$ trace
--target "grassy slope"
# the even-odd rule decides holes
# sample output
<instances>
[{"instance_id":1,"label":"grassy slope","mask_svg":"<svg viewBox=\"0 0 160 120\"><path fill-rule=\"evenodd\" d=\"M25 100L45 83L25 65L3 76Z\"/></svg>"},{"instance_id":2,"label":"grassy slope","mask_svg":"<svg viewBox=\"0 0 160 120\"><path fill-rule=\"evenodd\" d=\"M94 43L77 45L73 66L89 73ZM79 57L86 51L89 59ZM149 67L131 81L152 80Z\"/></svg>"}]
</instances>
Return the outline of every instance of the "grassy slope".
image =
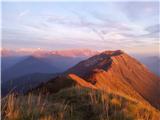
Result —
<instances>
[{"instance_id":1,"label":"grassy slope","mask_svg":"<svg viewBox=\"0 0 160 120\"><path fill-rule=\"evenodd\" d=\"M64 89L55 94L51 94L47 96L31 94L24 96L20 96L10 95L3 99L2 100L2 118L5 120L158 120L158 113L159 112L154 109L137 102L121 96L113 94L87 88L71 87L73 88L70 88Z\"/></svg>"}]
</instances>

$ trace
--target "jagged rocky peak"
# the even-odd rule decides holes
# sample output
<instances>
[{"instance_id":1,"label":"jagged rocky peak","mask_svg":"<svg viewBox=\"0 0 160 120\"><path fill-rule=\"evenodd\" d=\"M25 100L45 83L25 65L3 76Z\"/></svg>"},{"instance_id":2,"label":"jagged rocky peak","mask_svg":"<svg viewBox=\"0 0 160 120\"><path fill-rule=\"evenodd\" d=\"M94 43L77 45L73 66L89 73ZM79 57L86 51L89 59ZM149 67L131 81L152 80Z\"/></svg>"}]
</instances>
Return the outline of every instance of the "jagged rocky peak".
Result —
<instances>
[{"instance_id":1,"label":"jagged rocky peak","mask_svg":"<svg viewBox=\"0 0 160 120\"><path fill-rule=\"evenodd\" d=\"M116 56L121 54L125 54L124 53L122 50L118 50L112 51L108 50L110 51L105 51L101 53L109 56Z\"/></svg>"},{"instance_id":2,"label":"jagged rocky peak","mask_svg":"<svg viewBox=\"0 0 160 120\"><path fill-rule=\"evenodd\" d=\"M101 63L101 64L104 63L102 64L107 63L109 62L110 64L111 60L110 58L114 56L117 56L125 53L121 50L116 50L114 51L105 51L100 54L96 55L92 57L86 61L85 62L85 66L89 66Z\"/></svg>"}]
</instances>

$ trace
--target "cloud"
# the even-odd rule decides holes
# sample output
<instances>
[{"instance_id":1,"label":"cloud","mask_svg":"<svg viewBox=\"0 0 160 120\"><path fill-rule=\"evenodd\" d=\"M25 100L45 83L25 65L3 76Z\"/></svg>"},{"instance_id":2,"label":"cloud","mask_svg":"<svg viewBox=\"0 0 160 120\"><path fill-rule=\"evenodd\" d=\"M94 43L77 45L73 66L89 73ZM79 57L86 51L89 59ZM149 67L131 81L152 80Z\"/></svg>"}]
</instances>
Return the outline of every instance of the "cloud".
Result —
<instances>
[{"instance_id":1,"label":"cloud","mask_svg":"<svg viewBox=\"0 0 160 120\"><path fill-rule=\"evenodd\" d=\"M77 41L75 42L84 43L84 39L85 40L87 40L85 43L90 42L91 44L91 40L92 38L92 43L96 44L100 44L100 42L102 43L101 46L108 46L106 47L112 46L112 48L116 47L127 47L128 45L133 46L149 44L146 42L149 41L147 38L150 37L148 31L142 27L139 26L133 23L123 23L115 21L109 20L106 19L108 18L104 16L100 16L102 15L98 13L94 14L94 12L89 12L91 16L92 16L95 18L100 20L100 22L96 23L98 22L89 21L86 16L74 11L71 12L75 15L72 19L70 17L58 16L50 16L48 20L47 18L47 22L50 24L58 24L63 26L64 27L61 31L63 34L62 30L63 32L65 27L67 31L66 33L68 40L72 40L76 39ZM87 28L92 34L87 33L88 35L86 35L86 30L85 32L83 29L83 28ZM73 28L74 31L81 31L80 34L72 31ZM89 37L89 35L94 36L93 35L93 33L96 40L93 40L93 39L93 37ZM67 29L71 29L69 31ZM71 27L72 27L73 27L72 30ZM89 39L89 42L88 40L86 39ZM70 33L67 32L72 32Z\"/></svg>"},{"instance_id":2,"label":"cloud","mask_svg":"<svg viewBox=\"0 0 160 120\"><path fill-rule=\"evenodd\" d=\"M150 26L145 29L151 33L159 33L160 31L160 24L157 24Z\"/></svg>"},{"instance_id":3,"label":"cloud","mask_svg":"<svg viewBox=\"0 0 160 120\"><path fill-rule=\"evenodd\" d=\"M158 41L160 34L160 25L158 24L153 25L149 26L143 29L148 32L145 34L138 35L135 37L140 38L148 39L146 38L151 38L155 39L151 41L155 42L153 41Z\"/></svg>"},{"instance_id":4,"label":"cloud","mask_svg":"<svg viewBox=\"0 0 160 120\"><path fill-rule=\"evenodd\" d=\"M153 15L158 15L159 9L159 3L160 2L156 1L151 2L153 1L144 2L140 1L142 2L138 2L134 1L136 2L127 2L117 3L117 7L119 7L123 12L124 13L125 13L128 18L133 21L136 21L140 19L144 19L144 17L151 17Z\"/></svg>"},{"instance_id":5,"label":"cloud","mask_svg":"<svg viewBox=\"0 0 160 120\"><path fill-rule=\"evenodd\" d=\"M21 12L20 12L18 16L21 17L25 16L26 15L31 11L29 10L25 10Z\"/></svg>"},{"instance_id":6,"label":"cloud","mask_svg":"<svg viewBox=\"0 0 160 120\"><path fill-rule=\"evenodd\" d=\"M131 3L123 2L117 4L124 9L114 8L113 6L113 11L109 9L108 11L111 11L111 14L107 15L105 9L99 10L95 7L95 11L91 11L92 9L77 11L77 9L74 11L65 11L65 14L57 11L57 13L49 13L50 15L44 11L40 11L40 13L34 12L30 16L30 9L22 11L19 15L20 18L25 16L25 19L22 19L21 23L18 23L19 26L16 26L15 29L10 30L3 34L3 43L12 44L16 44L20 46L26 46L33 45L31 46L54 47L60 48L67 47L91 47L99 49L126 49L130 47L140 46L144 46L156 42L159 29L159 25L153 25L148 27L136 23L143 22L140 18L146 19L142 17L146 15L154 14L155 9L151 5L144 3L140 3L140 5L135 2ZM122 19L124 16L128 16L127 20ZM23 31L16 31L17 28L21 29ZM134 22L135 19L139 22Z\"/></svg>"}]
</instances>

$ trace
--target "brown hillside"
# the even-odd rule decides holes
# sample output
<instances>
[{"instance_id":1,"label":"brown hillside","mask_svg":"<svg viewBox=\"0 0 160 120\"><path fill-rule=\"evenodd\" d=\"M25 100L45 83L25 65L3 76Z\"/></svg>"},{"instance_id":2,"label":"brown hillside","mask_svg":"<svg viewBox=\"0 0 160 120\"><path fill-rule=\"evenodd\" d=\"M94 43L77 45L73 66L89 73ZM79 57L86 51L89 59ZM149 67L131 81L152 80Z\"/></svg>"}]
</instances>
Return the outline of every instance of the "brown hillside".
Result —
<instances>
[{"instance_id":1,"label":"brown hillside","mask_svg":"<svg viewBox=\"0 0 160 120\"><path fill-rule=\"evenodd\" d=\"M115 51L107 51L100 54L92 57L86 60L81 62L77 65L67 71L66 74L72 73L77 75L86 80L90 82L97 87L101 89L111 90L114 91L131 96L140 100L143 98L148 101L153 105L159 108L160 102L160 80L157 76L152 73L142 64L135 59L131 57L125 53L119 50Z\"/></svg>"},{"instance_id":2,"label":"brown hillside","mask_svg":"<svg viewBox=\"0 0 160 120\"><path fill-rule=\"evenodd\" d=\"M160 82L159 78L152 73L142 64L136 60L120 50L116 50L118 51L106 51L98 55L96 55L88 59L83 61L66 71L63 76L58 77L53 79L48 82L41 85L32 91L39 91L47 93L54 93L64 88L70 87L76 85L89 88L95 89L99 89L104 91L111 92L125 96L129 96L134 99L143 103L148 104L148 102L154 106L158 108L160 108Z\"/></svg>"}]
</instances>

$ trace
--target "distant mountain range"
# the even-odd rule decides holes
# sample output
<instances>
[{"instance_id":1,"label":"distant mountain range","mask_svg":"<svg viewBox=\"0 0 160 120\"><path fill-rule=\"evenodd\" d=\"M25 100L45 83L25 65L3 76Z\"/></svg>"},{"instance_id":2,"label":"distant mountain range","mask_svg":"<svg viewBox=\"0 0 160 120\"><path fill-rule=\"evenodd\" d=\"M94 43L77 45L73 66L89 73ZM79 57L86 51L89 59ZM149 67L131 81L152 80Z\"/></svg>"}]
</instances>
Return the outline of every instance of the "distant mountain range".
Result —
<instances>
[{"instance_id":1,"label":"distant mountain range","mask_svg":"<svg viewBox=\"0 0 160 120\"><path fill-rule=\"evenodd\" d=\"M23 60L29 56L1 56L1 69L2 71L6 70L6 69L11 67L17 63Z\"/></svg>"},{"instance_id":2,"label":"distant mountain range","mask_svg":"<svg viewBox=\"0 0 160 120\"><path fill-rule=\"evenodd\" d=\"M2 72L2 83L4 79L5 81L22 76L29 74L35 73L39 72L37 73L54 73L59 72L59 69L54 66L53 66L46 62L40 59L30 56L31 57L28 57L25 59L17 63L11 67L7 69Z\"/></svg>"},{"instance_id":3,"label":"distant mountain range","mask_svg":"<svg viewBox=\"0 0 160 120\"><path fill-rule=\"evenodd\" d=\"M31 55L37 57L44 57L54 55L56 55L68 57L84 57L88 56L89 57L99 53L98 51L89 49L74 49L58 50L51 50L35 49L26 49L12 50L3 48L2 50L1 48L1 56L5 57L6 56L24 56Z\"/></svg>"},{"instance_id":4,"label":"distant mountain range","mask_svg":"<svg viewBox=\"0 0 160 120\"><path fill-rule=\"evenodd\" d=\"M135 58L148 67L148 69L149 69L153 72L160 77L160 56L150 55L133 55Z\"/></svg>"},{"instance_id":5,"label":"distant mountain range","mask_svg":"<svg viewBox=\"0 0 160 120\"><path fill-rule=\"evenodd\" d=\"M66 70L76 64L82 60L87 58L97 53L96 51L92 51L87 49L67 50L59 51L44 51L40 50L30 51L17 51L2 49L1 54L2 54L1 59L2 57L2 81L4 81L19 77L25 75L35 73L55 73L62 72Z\"/></svg>"}]
</instances>

